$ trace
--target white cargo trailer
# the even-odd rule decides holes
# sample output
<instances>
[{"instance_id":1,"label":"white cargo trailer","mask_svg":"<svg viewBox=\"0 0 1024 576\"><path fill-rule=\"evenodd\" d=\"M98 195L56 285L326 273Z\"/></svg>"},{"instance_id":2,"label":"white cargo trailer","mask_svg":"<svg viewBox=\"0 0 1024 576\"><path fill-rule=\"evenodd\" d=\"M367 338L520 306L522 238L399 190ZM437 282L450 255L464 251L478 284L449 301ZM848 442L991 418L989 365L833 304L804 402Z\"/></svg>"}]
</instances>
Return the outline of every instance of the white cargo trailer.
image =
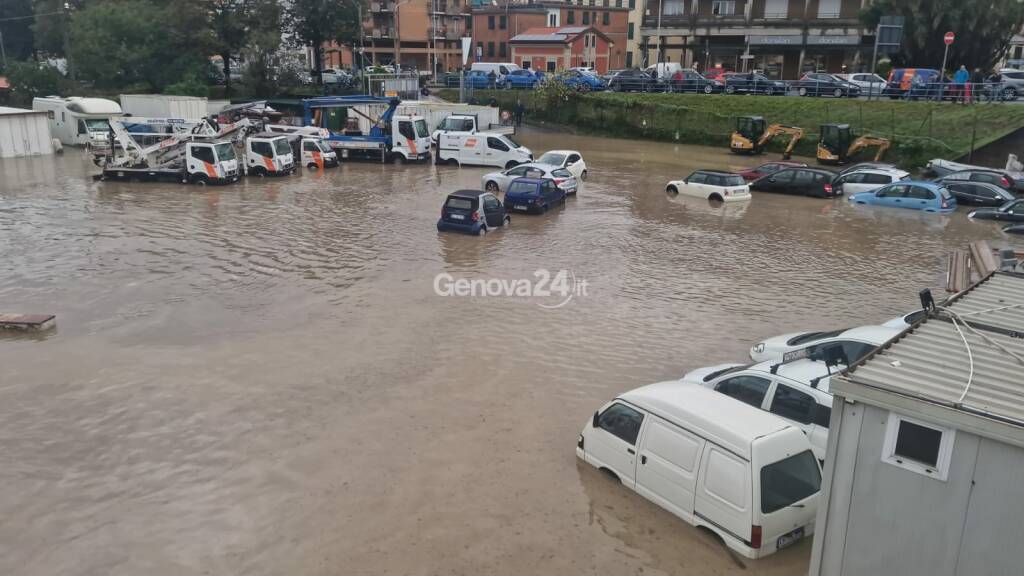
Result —
<instances>
[{"instance_id":1,"label":"white cargo trailer","mask_svg":"<svg viewBox=\"0 0 1024 576\"><path fill-rule=\"evenodd\" d=\"M119 99L124 113L129 115L153 118L177 118L193 120L199 119L209 116L207 98L184 96L145 94L122 94Z\"/></svg>"},{"instance_id":2,"label":"white cargo trailer","mask_svg":"<svg viewBox=\"0 0 1024 576\"><path fill-rule=\"evenodd\" d=\"M53 146L48 123L47 112L5 107L0 107L0 158L5 158L52 154Z\"/></svg>"}]
</instances>

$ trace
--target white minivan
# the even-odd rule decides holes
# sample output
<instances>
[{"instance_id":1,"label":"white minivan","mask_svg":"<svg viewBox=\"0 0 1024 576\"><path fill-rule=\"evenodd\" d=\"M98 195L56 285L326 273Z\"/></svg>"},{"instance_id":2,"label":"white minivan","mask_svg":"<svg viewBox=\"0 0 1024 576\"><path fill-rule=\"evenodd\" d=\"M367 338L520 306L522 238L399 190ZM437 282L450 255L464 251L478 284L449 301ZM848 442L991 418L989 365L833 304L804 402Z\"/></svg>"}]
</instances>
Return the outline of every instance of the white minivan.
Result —
<instances>
[{"instance_id":1,"label":"white minivan","mask_svg":"<svg viewBox=\"0 0 1024 576\"><path fill-rule=\"evenodd\" d=\"M439 163L456 163L460 165L494 166L508 169L534 160L530 149L519 145L506 136L498 133L490 132L469 133L461 132L439 132L437 153Z\"/></svg>"},{"instance_id":2,"label":"white minivan","mask_svg":"<svg viewBox=\"0 0 1024 576\"><path fill-rule=\"evenodd\" d=\"M625 485L694 526L705 527L720 536L728 547L748 558L761 558L813 534L821 481L821 469L803 432L777 417L700 386L670 381L645 386L622 394L596 412L578 437L576 456L616 476Z\"/></svg>"},{"instance_id":3,"label":"white minivan","mask_svg":"<svg viewBox=\"0 0 1024 576\"><path fill-rule=\"evenodd\" d=\"M476 62L471 65L471 70L475 71L478 70L488 74L493 71L497 78L503 83L507 75L511 72L520 69L520 66L513 63L502 63L480 62Z\"/></svg>"}]
</instances>

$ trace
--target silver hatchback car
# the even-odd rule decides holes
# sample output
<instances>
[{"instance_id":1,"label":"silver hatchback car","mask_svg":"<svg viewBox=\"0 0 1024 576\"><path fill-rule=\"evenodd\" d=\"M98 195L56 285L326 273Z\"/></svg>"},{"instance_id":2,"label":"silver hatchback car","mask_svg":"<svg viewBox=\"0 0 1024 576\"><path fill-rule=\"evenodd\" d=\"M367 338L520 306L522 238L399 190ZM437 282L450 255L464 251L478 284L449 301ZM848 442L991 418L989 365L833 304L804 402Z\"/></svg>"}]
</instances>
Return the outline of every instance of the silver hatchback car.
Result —
<instances>
[{"instance_id":1,"label":"silver hatchback car","mask_svg":"<svg viewBox=\"0 0 1024 576\"><path fill-rule=\"evenodd\" d=\"M535 163L525 163L509 169L485 174L480 181L483 189L491 193L506 192L510 183L515 179L524 177L533 178L549 178L554 180L557 186L568 195L576 195L578 184L576 179L569 170L555 166Z\"/></svg>"}]
</instances>

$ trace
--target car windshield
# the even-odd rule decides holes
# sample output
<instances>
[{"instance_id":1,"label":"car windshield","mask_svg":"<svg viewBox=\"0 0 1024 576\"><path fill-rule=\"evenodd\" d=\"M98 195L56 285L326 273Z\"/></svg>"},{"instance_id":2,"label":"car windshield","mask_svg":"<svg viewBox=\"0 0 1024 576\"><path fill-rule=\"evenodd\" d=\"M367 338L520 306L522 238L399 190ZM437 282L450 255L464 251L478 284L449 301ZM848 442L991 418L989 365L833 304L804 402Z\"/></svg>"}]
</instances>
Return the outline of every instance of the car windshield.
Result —
<instances>
[{"instance_id":1,"label":"car windshield","mask_svg":"<svg viewBox=\"0 0 1024 576\"><path fill-rule=\"evenodd\" d=\"M1017 207L1018 200L1010 200L999 207L999 212L1006 212ZM1024 205L1024 201L1020 204Z\"/></svg>"},{"instance_id":2,"label":"car windshield","mask_svg":"<svg viewBox=\"0 0 1024 576\"><path fill-rule=\"evenodd\" d=\"M425 138L429 137L429 134L425 120L421 119L415 121L416 134L417 138Z\"/></svg>"},{"instance_id":3,"label":"car windshield","mask_svg":"<svg viewBox=\"0 0 1024 576\"><path fill-rule=\"evenodd\" d=\"M220 161L227 161L236 159L234 146L230 143L225 142L217 144L214 146L217 158Z\"/></svg>"},{"instance_id":4,"label":"car windshield","mask_svg":"<svg viewBox=\"0 0 1024 576\"><path fill-rule=\"evenodd\" d=\"M508 190L508 194L531 194L537 192L537 186L533 183L529 182L515 181L510 186Z\"/></svg>"},{"instance_id":5,"label":"car windshield","mask_svg":"<svg viewBox=\"0 0 1024 576\"><path fill-rule=\"evenodd\" d=\"M760 472L761 484L761 511L765 514L771 513L796 503L820 491L821 481L821 473L818 463L810 449L763 467Z\"/></svg>"},{"instance_id":6,"label":"car windshield","mask_svg":"<svg viewBox=\"0 0 1024 576\"><path fill-rule=\"evenodd\" d=\"M723 182L723 186L741 186L745 184L743 177L739 175L726 175L721 177Z\"/></svg>"},{"instance_id":7,"label":"car windshield","mask_svg":"<svg viewBox=\"0 0 1024 576\"><path fill-rule=\"evenodd\" d=\"M84 121L89 132L94 132L98 131L102 132L106 132L110 130L110 126L108 120L104 118L98 119L85 119Z\"/></svg>"},{"instance_id":8,"label":"car windshield","mask_svg":"<svg viewBox=\"0 0 1024 576\"><path fill-rule=\"evenodd\" d=\"M563 163L566 157L564 154L560 154L548 152L544 154L539 158L538 162L540 163L561 166Z\"/></svg>"},{"instance_id":9,"label":"car windshield","mask_svg":"<svg viewBox=\"0 0 1024 576\"><path fill-rule=\"evenodd\" d=\"M703 382L708 382L716 378L744 370L753 365L749 364L747 365L743 365L726 368L711 372L703 378Z\"/></svg>"},{"instance_id":10,"label":"car windshield","mask_svg":"<svg viewBox=\"0 0 1024 576\"><path fill-rule=\"evenodd\" d=\"M276 154L280 155L291 154L291 148L288 143L287 139L283 138L273 139L274 149Z\"/></svg>"},{"instance_id":11,"label":"car windshield","mask_svg":"<svg viewBox=\"0 0 1024 576\"><path fill-rule=\"evenodd\" d=\"M449 197L446 203L446 207L450 209L469 210L473 210L473 204L472 200L464 198L456 197Z\"/></svg>"},{"instance_id":12,"label":"car windshield","mask_svg":"<svg viewBox=\"0 0 1024 576\"><path fill-rule=\"evenodd\" d=\"M787 345L791 346L804 344L811 341L835 337L848 329L843 329L825 332L807 332L794 337L787 341Z\"/></svg>"}]
</instances>

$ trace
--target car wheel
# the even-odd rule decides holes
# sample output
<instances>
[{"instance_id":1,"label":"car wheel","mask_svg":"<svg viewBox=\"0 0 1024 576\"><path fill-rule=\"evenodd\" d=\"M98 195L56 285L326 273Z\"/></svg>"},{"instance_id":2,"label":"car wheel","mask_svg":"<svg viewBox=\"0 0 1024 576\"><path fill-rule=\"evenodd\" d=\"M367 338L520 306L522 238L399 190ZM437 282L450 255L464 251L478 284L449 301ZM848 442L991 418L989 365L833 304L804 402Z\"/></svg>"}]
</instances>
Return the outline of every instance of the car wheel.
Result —
<instances>
[{"instance_id":1,"label":"car wheel","mask_svg":"<svg viewBox=\"0 0 1024 576\"><path fill-rule=\"evenodd\" d=\"M726 94L731 94L729 95L735 94L736 90L735 86L729 86L727 85L724 90Z\"/></svg>"},{"instance_id":2,"label":"car wheel","mask_svg":"<svg viewBox=\"0 0 1024 576\"><path fill-rule=\"evenodd\" d=\"M203 174L195 174L192 179L193 183L200 186L204 186L208 184L208 179L207 175Z\"/></svg>"},{"instance_id":3,"label":"car wheel","mask_svg":"<svg viewBox=\"0 0 1024 576\"><path fill-rule=\"evenodd\" d=\"M843 97L844 93L842 89L840 88L836 88L833 92L833 96L836 98L840 98Z\"/></svg>"},{"instance_id":4,"label":"car wheel","mask_svg":"<svg viewBox=\"0 0 1024 576\"><path fill-rule=\"evenodd\" d=\"M1008 87L1003 90L1003 95L1004 99L1009 100L1016 100L1018 96L1017 90L1012 87Z\"/></svg>"},{"instance_id":5,"label":"car wheel","mask_svg":"<svg viewBox=\"0 0 1024 576\"><path fill-rule=\"evenodd\" d=\"M584 182L587 178L587 170L583 170L581 173L580 179Z\"/></svg>"},{"instance_id":6,"label":"car wheel","mask_svg":"<svg viewBox=\"0 0 1024 576\"><path fill-rule=\"evenodd\" d=\"M506 163L505 168L506 170L509 169L516 167L519 163L515 161L508 161L510 162Z\"/></svg>"},{"instance_id":7,"label":"car wheel","mask_svg":"<svg viewBox=\"0 0 1024 576\"><path fill-rule=\"evenodd\" d=\"M708 200L713 201L722 202L725 200L718 194L713 194L709 196Z\"/></svg>"},{"instance_id":8,"label":"car wheel","mask_svg":"<svg viewBox=\"0 0 1024 576\"><path fill-rule=\"evenodd\" d=\"M261 167L255 167L253 170L253 175L261 178L267 176L265 168Z\"/></svg>"},{"instance_id":9,"label":"car wheel","mask_svg":"<svg viewBox=\"0 0 1024 576\"><path fill-rule=\"evenodd\" d=\"M666 192L673 194L678 194L678 190L676 186L672 185L671 185L666 188Z\"/></svg>"},{"instance_id":10,"label":"car wheel","mask_svg":"<svg viewBox=\"0 0 1024 576\"><path fill-rule=\"evenodd\" d=\"M307 165L307 169L311 170L315 170L319 167L314 163L310 163Z\"/></svg>"},{"instance_id":11,"label":"car wheel","mask_svg":"<svg viewBox=\"0 0 1024 576\"><path fill-rule=\"evenodd\" d=\"M713 92L713 86L709 84L708 84L704 86L703 91L706 94L712 94Z\"/></svg>"},{"instance_id":12,"label":"car wheel","mask_svg":"<svg viewBox=\"0 0 1024 576\"><path fill-rule=\"evenodd\" d=\"M481 225L477 233L478 236L482 236L486 235L488 231L486 225Z\"/></svg>"},{"instance_id":13,"label":"car wheel","mask_svg":"<svg viewBox=\"0 0 1024 576\"><path fill-rule=\"evenodd\" d=\"M497 183L493 181L489 181L485 186L485 190L492 193L496 193L499 191L499 187Z\"/></svg>"},{"instance_id":14,"label":"car wheel","mask_svg":"<svg viewBox=\"0 0 1024 576\"><path fill-rule=\"evenodd\" d=\"M804 97L808 96L808 92L806 87L799 87L798 92L799 96Z\"/></svg>"},{"instance_id":15,"label":"car wheel","mask_svg":"<svg viewBox=\"0 0 1024 576\"><path fill-rule=\"evenodd\" d=\"M510 216L506 215L503 221L503 226L506 227L510 226L511 220Z\"/></svg>"},{"instance_id":16,"label":"car wheel","mask_svg":"<svg viewBox=\"0 0 1024 576\"><path fill-rule=\"evenodd\" d=\"M586 93L590 91L590 87L588 83L582 83L578 85L577 91L581 93Z\"/></svg>"},{"instance_id":17,"label":"car wheel","mask_svg":"<svg viewBox=\"0 0 1024 576\"><path fill-rule=\"evenodd\" d=\"M390 161L394 164L399 165L404 163L405 159L402 155L397 153L393 153L390 157Z\"/></svg>"},{"instance_id":18,"label":"car wheel","mask_svg":"<svg viewBox=\"0 0 1024 576\"><path fill-rule=\"evenodd\" d=\"M459 166L459 164L457 160L453 158L447 160L447 164L450 166Z\"/></svg>"}]
</instances>

